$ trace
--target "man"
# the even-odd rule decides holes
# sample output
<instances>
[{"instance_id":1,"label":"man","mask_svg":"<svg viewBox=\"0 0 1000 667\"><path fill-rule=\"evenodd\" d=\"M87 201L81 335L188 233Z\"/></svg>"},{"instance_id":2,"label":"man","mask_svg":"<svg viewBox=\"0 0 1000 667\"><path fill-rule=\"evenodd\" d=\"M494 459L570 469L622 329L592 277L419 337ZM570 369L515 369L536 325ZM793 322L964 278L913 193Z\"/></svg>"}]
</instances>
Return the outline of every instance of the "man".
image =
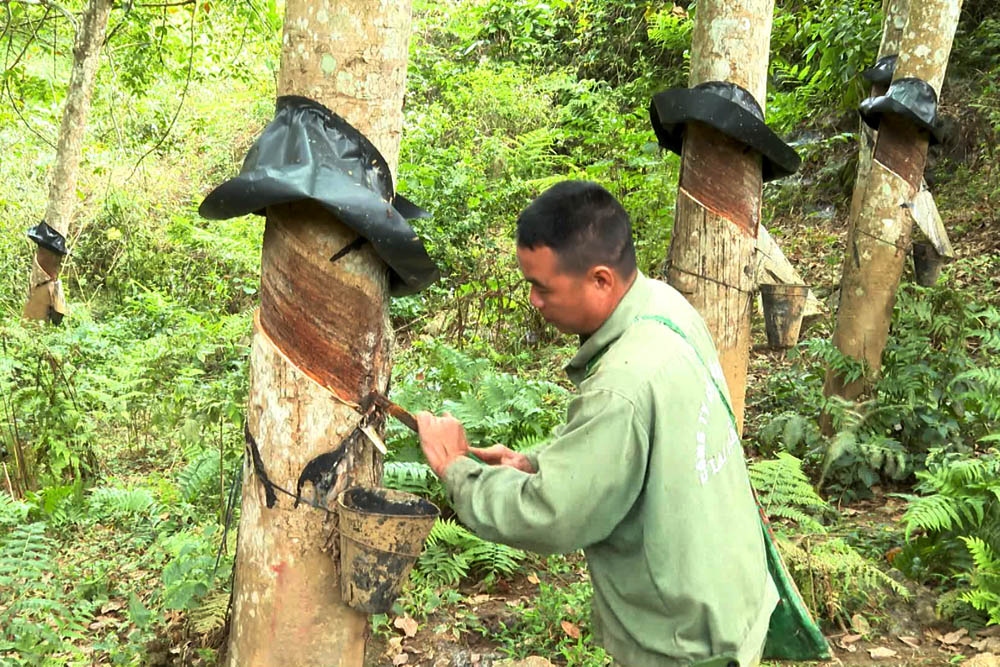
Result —
<instances>
[{"instance_id":1,"label":"man","mask_svg":"<svg viewBox=\"0 0 1000 667\"><path fill-rule=\"evenodd\" d=\"M566 370L578 391L553 439L531 452L517 453L502 445L471 449L460 423L449 416L417 415L421 444L430 465L443 481L460 519L483 538L542 553L584 551L591 572L595 636L617 663L630 667L668 667L697 664L756 666L778 595L767 570L762 532L724 382L711 337L699 315L676 290L637 272L629 216L611 194L595 183L570 181L557 184L528 205L517 221L517 258L535 308L560 331L580 335L581 346Z\"/></svg>"}]
</instances>

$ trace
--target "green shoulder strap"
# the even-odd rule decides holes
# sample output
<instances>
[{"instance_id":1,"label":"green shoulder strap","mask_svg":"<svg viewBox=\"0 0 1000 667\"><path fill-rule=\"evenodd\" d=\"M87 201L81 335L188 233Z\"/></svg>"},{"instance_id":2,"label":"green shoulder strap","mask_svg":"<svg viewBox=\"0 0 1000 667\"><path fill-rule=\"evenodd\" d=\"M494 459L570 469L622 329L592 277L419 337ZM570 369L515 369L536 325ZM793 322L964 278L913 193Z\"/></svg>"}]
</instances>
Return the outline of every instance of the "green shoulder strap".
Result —
<instances>
[{"instance_id":1,"label":"green shoulder strap","mask_svg":"<svg viewBox=\"0 0 1000 667\"><path fill-rule=\"evenodd\" d=\"M712 383L716 389L723 404L726 408L731 420L733 427L738 429L735 415L728 398L721 383L724 382L724 378L718 376L714 373L712 368L704 359L697 348L691 341L686 334L679 326L669 319L660 315L644 315L636 318L636 321L653 320L667 327L681 338L695 354L698 359L707 372Z\"/></svg>"}]
</instances>

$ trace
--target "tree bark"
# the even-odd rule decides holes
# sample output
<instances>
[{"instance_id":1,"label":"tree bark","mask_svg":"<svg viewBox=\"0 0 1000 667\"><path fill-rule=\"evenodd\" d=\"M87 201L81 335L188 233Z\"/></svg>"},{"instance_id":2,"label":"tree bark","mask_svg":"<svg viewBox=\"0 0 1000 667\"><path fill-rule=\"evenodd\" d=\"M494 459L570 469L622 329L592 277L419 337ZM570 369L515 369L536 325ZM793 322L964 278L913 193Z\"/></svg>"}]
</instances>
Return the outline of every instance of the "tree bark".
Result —
<instances>
[{"instance_id":1,"label":"tree bark","mask_svg":"<svg viewBox=\"0 0 1000 667\"><path fill-rule=\"evenodd\" d=\"M68 237L77 199L76 187L82 153L83 141L93 93L95 79L112 4L110 0L90 0L85 9L73 49L74 59L61 123L56 155L56 163L50 180L48 201L44 221L64 237ZM60 279L62 256L43 247L37 247L34 259L27 301L23 313L25 319L44 320L62 316L65 310Z\"/></svg>"},{"instance_id":2,"label":"tree bark","mask_svg":"<svg viewBox=\"0 0 1000 667\"><path fill-rule=\"evenodd\" d=\"M361 422L361 416L342 401L357 402L373 390L384 392L389 378L391 337L388 323L387 268L367 245L333 263L328 259L358 236L317 205L305 202L269 208L263 242L261 300L251 352L248 433L258 448L262 467L272 483L293 492L305 466L339 447ZM246 458L228 657L228 665L281 666L298 664L356 666L362 665L369 617L346 606L340 599L336 515L306 504L307 500L331 509L340 490L355 485L379 485L382 462L368 440L350 438L335 486L324 497L315 497L309 484L297 509L289 496L280 493L273 507L267 508L264 486L249 454ZM356 0L288 0L277 94L311 97L345 118L372 141L395 171L398 158L410 23L410 2L372 3Z\"/></svg>"},{"instance_id":3,"label":"tree bark","mask_svg":"<svg viewBox=\"0 0 1000 667\"><path fill-rule=\"evenodd\" d=\"M740 430L742 431L754 285L756 237L761 215L762 176L760 156L710 127L692 122L686 127L677 206L667 265L667 280L699 310L715 340ZM773 0L716 0L699 3L692 39L690 87L709 81L727 81L747 89L764 109Z\"/></svg>"},{"instance_id":4,"label":"tree bark","mask_svg":"<svg viewBox=\"0 0 1000 667\"><path fill-rule=\"evenodd\" d=\"M885 116L881 120L874 147L874 154L868 177L862 182L860 172L857 186L861 192L852 208L852 218L841 282L841 297L832 341L842 353L865 363L867 373L860 379L850 383L833 369L828 369L824 390L827 396L836 395L852 400L862 395L879 373L882 353L886 345L894 302L905 260L910 250L912 221L907 208L918 192L926 159L928 134L901 117ZM899 56L893 79L918 78L930 84L939 96L961 7L961 0L927 0L910 3L905 24L899 39ZM883 49L891 37L883 40Z\"/></svg>"},{"instance_id":5,"label":"tree bark","mask_svg":"<svg viewBox=\"0 0 1000 667\"><path fill-rule=\"evenodd\" d=\"M862 194L865 190L864 186L871 172L872 157L875 145L876 131L867 125L863 120L859 119L859 143L858 166L849 215L849 225L852 230L859 215L862 202ZM877 58L881 58L899 53L900 41L908 12L909 0L883 0L883 34ZM873 84L869 95L874 96L883 95L889 86L882 84ZM849 232L849 238L853 237L853 231Z\"/></svg>"}]
</instances>

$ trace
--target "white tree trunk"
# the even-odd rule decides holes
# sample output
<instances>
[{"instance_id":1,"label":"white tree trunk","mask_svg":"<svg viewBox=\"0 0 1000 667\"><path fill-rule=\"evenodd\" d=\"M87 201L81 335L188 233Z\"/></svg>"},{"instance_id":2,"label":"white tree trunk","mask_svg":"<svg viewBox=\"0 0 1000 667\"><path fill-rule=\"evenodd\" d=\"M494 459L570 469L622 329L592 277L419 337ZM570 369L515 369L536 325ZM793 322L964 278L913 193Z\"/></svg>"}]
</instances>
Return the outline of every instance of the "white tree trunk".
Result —
<instances>
[{"instance_id":1,"label":"white tree trunk","mask_svg":"<svg viewBox=\"0 0 1000 667\"><path fill-rule=\"evenodd\" d=\"M667 280L698 309L713 335L741 431L743 420L747 369L750 349L750 323L755 283L755 260L756 237L761 215L762 174L760 156L711 128L694 123L688 125L684 140L677 208L668 258ZM773 0L707 0L699 3L692 38L690 86L709 81L728 81L747 89L764 109Z\"/></svg>"},{"instance_id":2,"label":"white tree trunk","mask_svg":"<svg viewBox=\"0 0 1000 667\"><path fill-rule=\"evenodd\" d=\"M391 333L388 328L387 269L368 245L333 264L328 258L357 237L316 204L302 203L268 208L262 260L261 310L255 322L247 429L257 444L264 470L272 482L293 492L304 467L320 455L335 450L360 422L360 415L333 397L331 389L344 399L355 402L372 390L385 391L389 379ZM263 485L248 454L244 472L244 487L236 566L228 665L237 666L333 665L361 667L369 618L347 607L340 598L335 516L305 504L293 509L293 499L279 492L275 506L267 508ZM278 93L309 96L347 119L376 145L395 173L399 149L410 21L410 1L371 3L358 0L288 0ZM381 481L381 461L369 441L357 440L347 445L346 463L335 487L317 501L331 508L339 491L354 484L375 485ZM303 500L314 501L313 486L307 483Z\"/></svg>"},{"instance_id":3,"label":"white tree trunk","mask_svg":"<svg viewBox=\"0 0 1000 667\"><path fill-rule=\"evenodd\" d=\"M94 87L94 83L112 4L110 0L89 0L73 48L74 60L67 92L58 141L55 166L50 180L48 201L44 220L64 237L68 237L77 199L76 187L85 133ZM56 312L60 317L66 312L59 278L62 256L39 246L36 251L31 274L28 298L22 315L27 319L46 320Z\"/></svg>"},{"instance_id":4,"label":"white tree trunk","mask_svg":"<svg viewBox=\"0 0 1000 667\"><path fill-rule=\"evenodd\" d=\"M841 353L865 362L868 371L863 379L849 383L831 369L827 374L824 393L854 399L861 395L880 371L882 353L886 345L894 302L905 260L910 251L912 220L908 211L921 183L928 145L928 135L900 117L885 116L881 120L869 176L855 186L861 189L853 215L841 282L841 294L833 341ZM961 8L961 0L924 0L910 3L899 44L899 56L893 80L914 77L929 83L939 96Z\"/></svg>"}]
</instances>

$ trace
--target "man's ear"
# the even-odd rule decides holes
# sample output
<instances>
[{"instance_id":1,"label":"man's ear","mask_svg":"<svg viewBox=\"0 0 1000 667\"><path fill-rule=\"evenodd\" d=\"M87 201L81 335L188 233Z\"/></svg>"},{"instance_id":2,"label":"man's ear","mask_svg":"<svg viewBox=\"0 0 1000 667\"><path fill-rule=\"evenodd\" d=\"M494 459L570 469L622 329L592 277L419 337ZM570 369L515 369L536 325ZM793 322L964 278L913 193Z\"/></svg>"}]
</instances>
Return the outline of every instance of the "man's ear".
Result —
<instances>
[{"instance_id":1,"label":"man's ear","mask_svg":"<svg viewBox=\"0 0 1000 667\"><path fill-rule=\"evenodd\" d=\"M606 290L614 288L619 279L613 269L605 265L597 265L590 270L591 278L599 289Z\"/></svg>"}]
</instances>

